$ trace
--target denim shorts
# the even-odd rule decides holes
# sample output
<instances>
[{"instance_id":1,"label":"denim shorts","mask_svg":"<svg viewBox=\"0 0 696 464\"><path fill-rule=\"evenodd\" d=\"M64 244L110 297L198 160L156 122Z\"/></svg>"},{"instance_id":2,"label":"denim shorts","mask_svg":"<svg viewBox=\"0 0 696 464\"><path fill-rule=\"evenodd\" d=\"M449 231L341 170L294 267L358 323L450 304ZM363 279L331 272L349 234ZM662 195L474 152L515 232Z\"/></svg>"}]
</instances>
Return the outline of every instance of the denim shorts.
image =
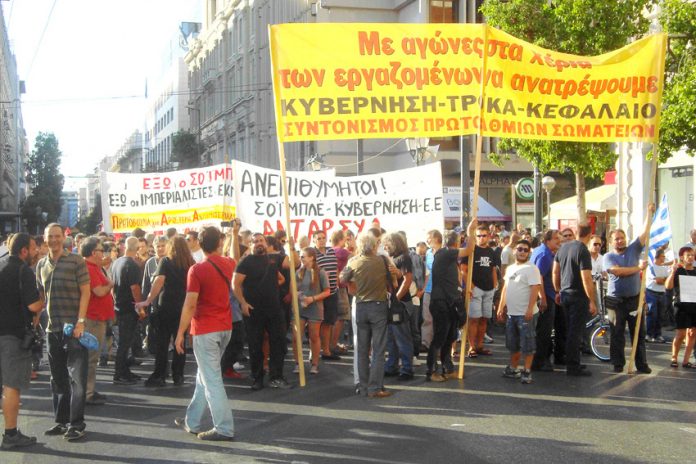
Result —
<instances>
[{"instance_id":1,"label":"denim shorts","mask_svg":"<svg viewBox=\"0 0 696 464\"><path fill-rule=\"evenodd\" d=\"M32 363L31 350L25 350L21 348L21 339L13 335L4 335L0 337L0 385L23 391L29 388Z\"/></svg>"},{"instance_id":2,"label":"denim shorts","mask_svg":"<svg viewBox=\"0 0 696 464\"><path fill-rule=\"evenodd\" d=\"M534 354L536 347L536 333L535 329L538 317L538 313L536 313L531 320L527 321L523 316L508 316L506 324L506 348L512 353L521 352L526 355Z\"/></svg>"},{"instance_id":3,"label":"denim shorts","mask_svg":"<svg viewBox=\"0 0 696 464\"><path fill-rule=\"evenodd\" d=\"M480 318L482 317L487 319L492 317L493 299L496 290L485 291L475 287L474 286L470 303L468 318L473 319Z\"/></svg>"}]
</instances>

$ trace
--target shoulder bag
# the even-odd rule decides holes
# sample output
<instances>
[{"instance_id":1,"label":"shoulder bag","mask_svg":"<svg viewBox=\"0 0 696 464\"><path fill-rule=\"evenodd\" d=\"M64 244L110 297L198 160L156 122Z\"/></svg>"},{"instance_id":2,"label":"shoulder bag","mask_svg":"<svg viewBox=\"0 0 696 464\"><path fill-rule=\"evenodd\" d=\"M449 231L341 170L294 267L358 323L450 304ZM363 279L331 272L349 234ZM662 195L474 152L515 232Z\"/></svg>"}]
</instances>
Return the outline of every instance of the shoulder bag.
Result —
<instances>
[{"instance_id":1,"label":"shoulder bag","mask_svg":"<svg viewBox=\"0 0 696 464\"><path fill-rule=\"evenodd\" d=\"M383 257L386 274L387 284L387 288L389 296L388 301L387 299L388 314L387 320L388 324L399 324L406 320L406 309L404 303L399 300L396 295L396 291L392 286L392 277L388 267L387 259Z\"/></svg>"}]
</instances>

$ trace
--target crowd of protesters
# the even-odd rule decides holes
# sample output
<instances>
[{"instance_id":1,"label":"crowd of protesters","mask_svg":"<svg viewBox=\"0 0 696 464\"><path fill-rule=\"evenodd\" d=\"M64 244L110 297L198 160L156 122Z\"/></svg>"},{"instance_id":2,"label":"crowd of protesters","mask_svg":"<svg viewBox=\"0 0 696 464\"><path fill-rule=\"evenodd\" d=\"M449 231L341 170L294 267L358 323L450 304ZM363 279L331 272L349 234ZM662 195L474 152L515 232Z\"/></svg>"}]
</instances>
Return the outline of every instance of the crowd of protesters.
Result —
<instances>
[{"instance_id":1,"label":"crowd of protesters","mask_svg":"<svg viewBox=\"0 0 696 464\"><path fill-rule=\"evenodd\" d=\"M16 429L20 394L37 375L46 343L51 380L55 424L44 433L75 441L85 436L84 407L107 403L108 398L97 391L96 368L113 366L113 384L132 385L142 381L150 388L184 384L187 351L196 358L195 390L185 415L174 422L202 440L233 440L234 422L222 381L246 379L253 390L294 387L285 376L285 357L292 345L296 374L304 357L288 339L294 322L309 345L309 377L318 376L322 362L337 361L352 349L355 393L378 399L393 394L383 386L385 376L409 383L417 373L415 358L426 353L425 380L440 383L456 377L454 360L465 339L468 357L491 356L492 324L503 324L509 360L501 375L532 384L532 371L550 371L563 366L568 376L588 376L593 373L580 361L586 321L603 304L611 320L611 362L616 373L625 369L625 326L634 334L640 289L640 273L647 270L647 325L640 328L636 360L637 373L650 374L644 342L667 342L661 331L662 318L673 314L676 333L673 343L671 367L679 367L678 356L685 341L681 367L692 368L690 360L696 338L696 304L684 287L696 273L693 265L696 233L670 262L664 249L658 251L654 264L640 259L648 235L648 224L630 244L623 230L612 230L607 238L593 235L588 224L578 224L577 229L547 230L534 237L521 225L509 233L503 226L469 223L467 230L442 232L434 229L410 244L404 232L383 230L377 221L357 236L350 230L319 231L295 241L282 230L269 236L244 230L236 219L228 228L206 227L181 234L174 228L159 236L136 229L125 239L106 234L66 236L63 226L49 223L42 237L18 233L7 240L8 255L0 260L0 364L5 422L2 448L24 447L37 441ZM130 369L141 363L146 351L154 356L154 370L145 380ZM201 422L207 408L211 413L214 428L204 431ZM94 336L99 348L88 350L83 338ZM607 297L600 295L595 282L607 281ZM300 321L293 320L293 295L297 298ZM296 296L291 290L291 272L298 283ZM242 373L246 362L249 366L249 379ZM466 286L471 271L471 289Z\"/></svg>"}]
</instances>

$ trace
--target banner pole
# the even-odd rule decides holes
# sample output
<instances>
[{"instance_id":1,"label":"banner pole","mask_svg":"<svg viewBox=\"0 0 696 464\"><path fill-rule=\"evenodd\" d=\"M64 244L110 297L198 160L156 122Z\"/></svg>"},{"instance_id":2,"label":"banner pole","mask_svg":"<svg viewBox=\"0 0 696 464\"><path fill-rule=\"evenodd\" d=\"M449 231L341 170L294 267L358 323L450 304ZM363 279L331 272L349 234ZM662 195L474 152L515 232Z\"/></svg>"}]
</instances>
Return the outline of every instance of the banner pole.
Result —
<instances>
[{"instance_id":1,"label":"banner pole","mask_svg":"<svg viewBox=\"0 0 696 464\"><path fill-rule=\"evenodd\" d=\"M627 370L627 374L633 374L639 334L642 323L643 307L645 300L647 268L641 272L641 285L638 303L638 309L632 342L632 348ZM653 157L651 161L651 172L650 179L649 202L653 200L655 191L657 171L657 160L659 156L659 148L657 142L654 143ZM652 218L653 214L648 209L646 221L648 225L644 249L646 253L646 258L649 259L650 231L652 224Z\"/></svg>"},{"instance_id":2,"label":"banner pole","mask_svg":"<svg viewBox=\"0 0 696 464\"><path fill-rule=\"evenodd\" d=\"M292 325L299 368L299 382L301 387L305 387L306 383L302 345L302 339L298 324L300 320L297 291L295 254L292 249L288 254L290 269L290 290L292 298L292 307L294 320L292 321ZM285 216L285 227L288 238L294 249L295 238L291 228L290 212L288 188L286 170L286 160L284 150L284 144L281 139L279 132L277 136L279 163L283 193ZM271 29L271 25L268 25L269 51L270 51L271 69L275 71L274 60L274 44ZM278 120L278 101L277 94L275 94L274 105L277 131L282 130ZM275 72L271 72L273 93L277 93L276 77Z\"/></svg>"},{"instance_id":3,"label":"banner pole","mask_svg":"<svg viewBox=\"0 0 696 464\"><path fill-rule=\"evenodd\" d=\"M488 25L482 25L484 38L483 43L483 50L481 80L479 102L479 119L475 163L474 186L473 197L471 201L470 217L472 221L477 218L482 150L482 126L484 114L484 104L487 61ZM465 305L467 317L461 336L458 379L463 379L465 369L466 347L468 338L469 312L474 259L475 247L468 259L466 287L464 288L465 296ZM467 237L468 240L475 240L475 237ZM462 224L462 228L468 227ZM463 209L465 205L461 205Z\"/></svg>"}]
</instances>

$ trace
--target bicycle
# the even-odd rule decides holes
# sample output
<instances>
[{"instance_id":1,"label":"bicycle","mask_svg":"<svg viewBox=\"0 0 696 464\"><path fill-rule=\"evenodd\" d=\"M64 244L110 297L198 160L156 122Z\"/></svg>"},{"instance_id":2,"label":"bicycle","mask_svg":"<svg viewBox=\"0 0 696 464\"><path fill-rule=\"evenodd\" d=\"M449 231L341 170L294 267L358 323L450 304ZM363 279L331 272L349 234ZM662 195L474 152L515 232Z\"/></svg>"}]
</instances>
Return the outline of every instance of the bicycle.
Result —
<instances>
[{"instance_id":1,"label":"bicycle","mask_svg":"<svg viewBox=\"0 0 696 464\"><path fill-rule=\"evenodd\" d=\"M586 323L586 330L591 329L590 340L590 347L593 354L596 358L603 362L610 362L610 323L604 301L604 287L601 275L595 275L593 279L597 288L597 293L599 296L599 304L597 310L597 314Z\"/></svg>"}]
</instances>

